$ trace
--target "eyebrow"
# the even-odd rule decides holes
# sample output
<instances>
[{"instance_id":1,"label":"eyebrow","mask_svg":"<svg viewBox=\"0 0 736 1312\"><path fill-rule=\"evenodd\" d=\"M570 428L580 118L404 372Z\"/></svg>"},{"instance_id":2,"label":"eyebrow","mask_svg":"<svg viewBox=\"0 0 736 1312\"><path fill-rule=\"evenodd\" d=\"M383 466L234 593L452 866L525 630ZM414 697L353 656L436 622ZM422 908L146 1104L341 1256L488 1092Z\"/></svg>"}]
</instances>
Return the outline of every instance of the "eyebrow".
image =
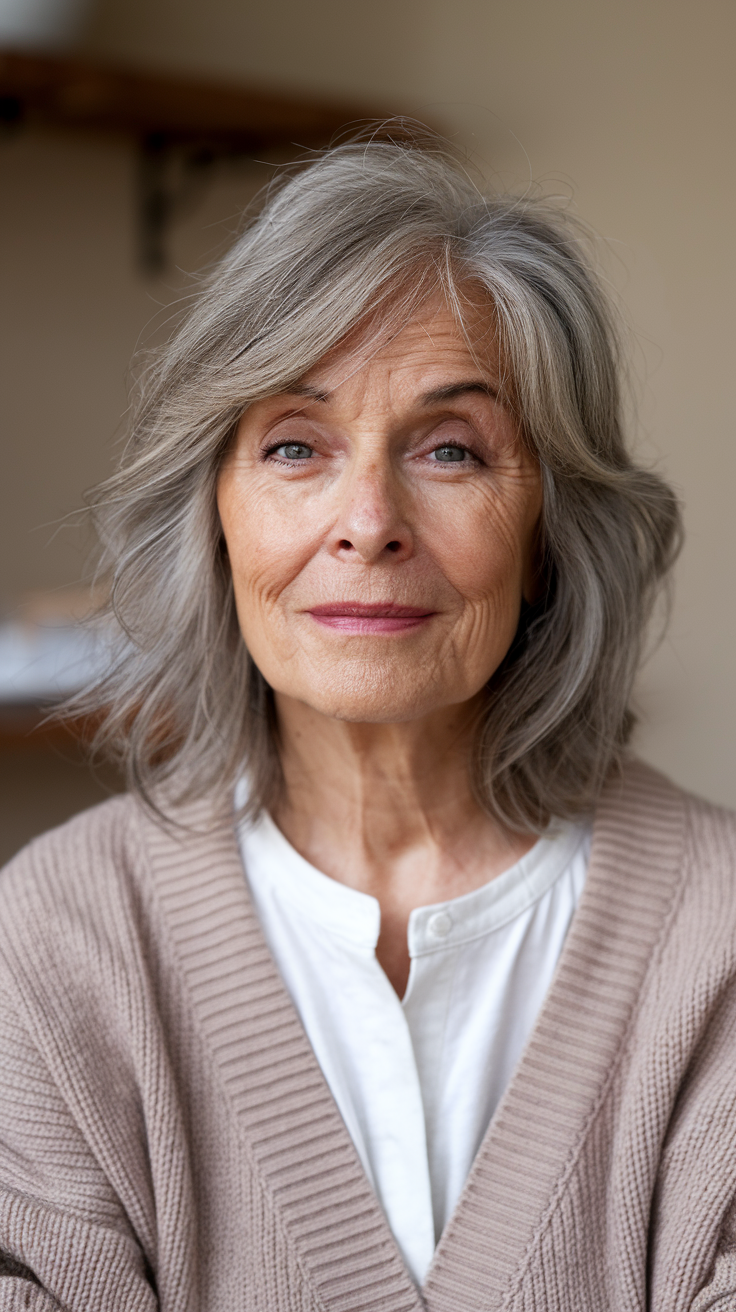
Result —
<instances>
[{"instance_id":1,"label":"eyebrow","mask_svg":"<svg viewBox=\"0 0 736 1312\"><path fill-rule=\"evenodd\" d=\"M497 398L498 392L491 384L478 380L467 380L441 387L424 394L421 399L421 404L429 406L458 398L463 395L475 393ZM327 403L330 399L331 393L323 391L307 384L295 383L288 388L288 395L294 395Z\"/></svg>"},{"instance_id":2,"label":"eyebrow","mask_svg":"<svg viewBox=\"0 0 736 1312\"><path fill-rule=\"evenodd\" d=\"M299 396L318 401L326 402L330 399L331 393L323 391L307 384L295 383L286 389L285 395L292 395Z\"/></svg>"},{"instance_id":3,"label":"eyebrow","mask_svg":"<svg viewBox=\"0 0 736 1312\"><path fill-rule=\"evenodd\" d=\"M498 391L489 383L479 380L468 380L445 386L424 394L422 401L424 405L431 405L454 399L468 393L479 393L497 399Z\"/></svg>"}]
</instances>

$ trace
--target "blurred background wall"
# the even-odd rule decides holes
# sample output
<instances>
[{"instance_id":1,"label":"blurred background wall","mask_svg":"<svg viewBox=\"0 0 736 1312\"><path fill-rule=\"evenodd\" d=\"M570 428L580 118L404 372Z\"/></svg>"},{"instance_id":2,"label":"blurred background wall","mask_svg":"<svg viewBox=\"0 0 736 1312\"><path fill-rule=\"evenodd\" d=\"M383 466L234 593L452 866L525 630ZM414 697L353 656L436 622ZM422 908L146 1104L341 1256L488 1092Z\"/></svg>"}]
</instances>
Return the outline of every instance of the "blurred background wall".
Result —
<instances>
[{"instance_id":1,"label":"blurred background wall","mask_svg":"<svg viewBox=\"0 0 736 1312\"><path fill-rule=\"evenodd\" d=\"M76 42L87 56L309 95L327 96L428 119L465 146L496 185L557 195L600 234L596 256L626 318L630 336L635 442L671 478L685 503L688 540L677 571L676 598L669 635L644 669L637 692L639 752L681 783L719 801L736 806L736 701L732 689L736 624L733 564L736 557L736 390L733 385L736 177L734 168L736 7L726 0L476 0L270 1L202 0L98 0ZM127 366L135 348L164 334L169 308L192 287L190 275L216 257L237 229L240 210L269 175L266 165L224 165L171 231L171 266L160 278L143 277L135 260L133 148L119 143L21 128L0 138L0 332L2 479L0 525L0 603L11 614L28 594L62 589L83 575L90 540L69 516L80 504L83 490L106 474L124 429ZM69 746L41 747L15 740L0 751L0 856L8 855L22 840L118 784L112 774L94 780Z\"/></svg>"}]
</instances>

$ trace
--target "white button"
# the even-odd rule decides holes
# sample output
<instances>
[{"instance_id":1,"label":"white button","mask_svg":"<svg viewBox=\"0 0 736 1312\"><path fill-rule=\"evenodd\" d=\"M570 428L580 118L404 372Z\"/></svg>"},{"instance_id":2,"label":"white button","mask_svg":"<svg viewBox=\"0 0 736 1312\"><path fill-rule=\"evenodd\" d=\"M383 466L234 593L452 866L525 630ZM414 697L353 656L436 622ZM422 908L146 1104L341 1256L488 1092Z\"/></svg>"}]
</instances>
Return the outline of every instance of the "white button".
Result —
<instances>
[{"instance_id":1,"label":"white button","mask_svg":"<svg viewBox=\"0 0 736 1312\"><path fill-rule=\"evenodd\" d=\"M449 933L452 927L452 920L449 914L445 912L439 912L432 915L429 919L427 926L428 931L433 937L442 938L446 937Z\"/></svg>"}]
</instances>

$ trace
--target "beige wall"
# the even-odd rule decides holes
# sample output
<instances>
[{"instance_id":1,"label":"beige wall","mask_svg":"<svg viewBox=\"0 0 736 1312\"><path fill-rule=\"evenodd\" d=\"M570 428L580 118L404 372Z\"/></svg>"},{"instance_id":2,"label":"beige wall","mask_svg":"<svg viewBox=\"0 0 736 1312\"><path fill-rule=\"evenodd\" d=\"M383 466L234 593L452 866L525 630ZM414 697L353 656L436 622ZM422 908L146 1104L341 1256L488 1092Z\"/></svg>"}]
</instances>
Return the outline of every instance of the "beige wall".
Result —
<instances>
[{"instance_id":1,"label":"beige wall","mask_svg":"<svg viewBox=\"0 0 736 1312\"><path fill-rule=\"evenodd\" d=\"M154 343L165 330L170 311L193 284L186 274L211 260L228 245L242 209L266 175L263 169L232 168L219 176L194 209L174 227L171 243L172 268L165 277L151 281L141 276L136 267L135 196L135 157L129 146L67 136L21 132L0 143L0 284L3 311L0 315L0 439L2 446L0 537L0 603L8 604L30 589L55 588L79 578L89 557L90 540L73 512L80 506L83 490L105 476L124 433L129 363L136 349Z\"/></svg>"},{"instance_id":2,"label":"beige wall","mask_svg":"<svg viewBox=\"0 0 736 1312\"><path fill-rule=\"evenodd\" d=\"M640 683L640 751L686 785L736 806L736 702L731 689L736 627L732 563L736 555L736 516L731 508L736 482L736 391L733 386L736 176L733 165L736 11L731 0L495 0L375 0L368 6L328 0L272 0L259 6L212 0L102 0L88 32L87 46L100 52L303 90L369 99L390 112L413 112L447 126L503 184L523 187L529 177L545 191L560 194L601 234L600 258L632 329L633 374L639 409L638 441L674 480L686 504L688 543L678 571L676 604L669 639L650 663ZM80 535L40 528L76 505L82 488L104 472L123 410L125 365L142 329L183 283L179 275L148 286L135 273L132 260L131 157L126 148L29 136L0 145L3 372L3 505L0 517L0 596L73 578L80 571ZM235 223L235 212L257 179L233 175L223 179L176 233L175 258L187 269L208 258Z\"/></svg>"}]
</instances>

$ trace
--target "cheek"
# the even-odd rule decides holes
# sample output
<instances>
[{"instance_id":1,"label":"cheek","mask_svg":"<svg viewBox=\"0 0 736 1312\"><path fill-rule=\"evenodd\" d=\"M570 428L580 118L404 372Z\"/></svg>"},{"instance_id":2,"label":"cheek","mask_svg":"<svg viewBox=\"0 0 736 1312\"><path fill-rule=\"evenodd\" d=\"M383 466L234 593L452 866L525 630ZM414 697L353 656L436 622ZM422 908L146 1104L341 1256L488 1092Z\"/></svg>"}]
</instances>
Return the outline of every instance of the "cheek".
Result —
<instances>
[{"instance_id":1,"label":"cheek","mask_svg":"<svg viewBox=\"0 0 736 1312\"><path fill-rule=\"evenodd\" d=\"M532 532L517 498L501 499L483 489L477 489L467 498L453 505L442 507L444 513L435 514L432 538L433 554L444 575L465 600L475 606L496 605L503 600L519 599L530 547Z\"/></svg>"},{"instance_id":2,"label":"cheek","mask_svg":"<svg viewBox=\"0 0 736 1312\"><path fill-rule=\"evenodd\" d=\"M272 616L280 596L306 566L316 550L314 527L307 518L294 513L294 508L284 503L284 498L272 495L254 472L225 473L218 484L217 503L231 569L236 603L242 632L250 646L267 615Z\"/></svg>"}]
</instances>

